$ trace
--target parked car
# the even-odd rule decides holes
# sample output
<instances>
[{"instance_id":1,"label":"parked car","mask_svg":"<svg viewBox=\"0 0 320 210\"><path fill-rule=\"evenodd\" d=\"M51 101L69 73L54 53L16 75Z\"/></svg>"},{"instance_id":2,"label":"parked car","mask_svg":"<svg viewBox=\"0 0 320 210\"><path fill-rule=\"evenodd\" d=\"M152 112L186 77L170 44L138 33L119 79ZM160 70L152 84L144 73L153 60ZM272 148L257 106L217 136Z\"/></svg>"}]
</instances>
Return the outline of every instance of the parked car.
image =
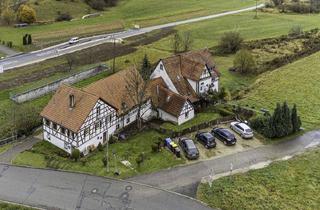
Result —
<instances>
[{"instance_id":1,"label":"parked car","mask_svg":"<svg viewBox=\"0 0 320 210\"><path fill-rule=\"evenodd\" d=\"M79 42L79 38L78 37L74 37L69 40L69 44L75 44Z\"/></svg>"},{"instance_id":2,"label":"parked car","mask_svg":"<svg viewBox=\"0 0 320 210\"><path fill-rule=\"evenodd\" d=\"M175 142L170 139L172 138L166 138L164 141L164 145L179 158L181 157L180 150L178 146Z\"/></svg>"},{"instance_id":3,"label":"parked car","mask_svg":"<svg viewBox=\"0 0 320 210\"><path fill-rule=\"evenodd\" d=\"M236 137L227 129L223 128L214 128L212 131L212 132L216 138L217 138L221 141L226 145L230 146L235 145L237 140L236 141Z\"/></svg>"},{"instance_id":4,"label":"parked car","mask_svg":"<svg viewBox=\"0 0 320 210\"><path fill-rule=\"evenodd\" d=\"M230 124L230 128L240 135L241 137L246 139L253 138L254 135L252 130L247 124L240 122L233 122Z\"/></svg>"},{"instance_id":5,"label":"parked car","mask_svg":"<svg viewBox=\"0 0 320 210\"><path fill-rule=\"evenodd\" d=\"M199 152L193 141L194 140L189 139L185 137L183 137L179 139L179 144L188 159L198 159L199 157Z\"/></svg>"},{"instance_id":6,"label":"parked car","mask_svg":"<svg viewBox=\"0 0 320 210\"><path fill-rule=\"evenodd\" d=\"M209 132L200 132L198 133L197 133L195 137L196 137L197 140L205 146L205 148L209 149L212 148L216 147L216 144L214 136Z\"/></svg>"}]
</instances>

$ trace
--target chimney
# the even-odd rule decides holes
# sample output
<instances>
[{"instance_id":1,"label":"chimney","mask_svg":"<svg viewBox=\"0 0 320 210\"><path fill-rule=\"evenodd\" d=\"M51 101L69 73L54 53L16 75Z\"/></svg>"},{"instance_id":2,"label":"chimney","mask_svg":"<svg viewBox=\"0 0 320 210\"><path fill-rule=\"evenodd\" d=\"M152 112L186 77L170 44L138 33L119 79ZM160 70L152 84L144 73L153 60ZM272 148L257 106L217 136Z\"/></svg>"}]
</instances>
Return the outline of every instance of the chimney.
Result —
<instances>
[{"instance_id":1,"label":"chimney","mask_svg":"<svg viewBox=\"0 0 320 210\"><path fill-rule=\"evenodd\" d=\"M69 97L69 108L70 110L74 108L75 106L75 98L73 94L70 94Z\"/></svg>"}]
</instances>

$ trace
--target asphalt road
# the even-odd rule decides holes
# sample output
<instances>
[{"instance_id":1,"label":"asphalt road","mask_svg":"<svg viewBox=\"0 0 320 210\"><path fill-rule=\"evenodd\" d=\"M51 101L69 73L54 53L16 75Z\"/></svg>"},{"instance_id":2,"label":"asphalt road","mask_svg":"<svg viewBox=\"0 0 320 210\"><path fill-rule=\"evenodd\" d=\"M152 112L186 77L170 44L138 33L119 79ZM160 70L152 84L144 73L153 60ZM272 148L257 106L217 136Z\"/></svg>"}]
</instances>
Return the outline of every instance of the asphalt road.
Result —
<instances>
[{"instance_id":1,"label":"asphalt road","mask_svg":"<svg viewBox=\"0 0 320 210\"><path fill-rule=\"evenodd\" d=\"M180 25L185 24L197 22L210 19L213 19L229 15L255 10L257 6L247 8L233 11L225 12L218 14L195 18L154 26L139 29L122 31L123 32L112 33L89 37L80 39L79 44L69 45L67 42L37 51L32 52L13 56L4 59L0 61L0 73L1 73L7 70L39 62L52 58L78 51L108 42L113 42L114 39L123 39L151 32L152 31ZM264 7L264 4L259 4L258 8Z\"/></svg>"},{"instance_id":2,"label":"asphalt road","mask_svg":"<svg viewBox=\"0 0 320 210\"><path fill-rule=\"evenodd\" d=\"M131 182L114 180L105 178L81 174L62 172L47 170L18 167L6 165L0 165L0 200L3 200L46 209L95 210L189 210L209 210L210 208L193 199L174 193Z\"/></svg>"},{"instance_id":3,"label":"asphalt road","mask_svg":"<svg viewBox=\"0 0 320 210\"><path fill-rule=\"evenodd\" d=\"M238 153L205 161L202 161L191 165L178 167L171 169L158 172L151 174L130 178L129 180L150 185L177 192L193 197L195 196L197 186L201 179L210 175L212 169L216 175L229 172L231 164L233 165L233 170L248 168L253 165L263 162L268 162L297 154L305 151L306 150L320 145L320 130L306 133L289 141L268 145ZM245 141L244 139L239 141Z\"/></svg>"}]
</instances>

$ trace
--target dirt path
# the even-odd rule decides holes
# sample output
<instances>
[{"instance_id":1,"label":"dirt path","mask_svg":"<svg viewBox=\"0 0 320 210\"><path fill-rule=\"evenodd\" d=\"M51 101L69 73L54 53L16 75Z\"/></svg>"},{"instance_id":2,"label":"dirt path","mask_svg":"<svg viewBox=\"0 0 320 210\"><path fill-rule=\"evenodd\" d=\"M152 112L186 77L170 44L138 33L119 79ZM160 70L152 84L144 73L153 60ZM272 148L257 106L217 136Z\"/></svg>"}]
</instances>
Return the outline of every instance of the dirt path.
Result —
<instances>
[{"instance_id":1,"label":"dirt path","mask_svg":"<svg viewBox=\"0 0 320 210\"><path fill-rule=\"evenodd\" d=\"M36 136L33 136L29 137L18 143L14 145L14 146L3 153L0 154L0 163L2 163L11 164L12 160L20 153L26 150L31 149L33 145L42 140L42 136L40 135Z\"/></svg>"}]
</instances>

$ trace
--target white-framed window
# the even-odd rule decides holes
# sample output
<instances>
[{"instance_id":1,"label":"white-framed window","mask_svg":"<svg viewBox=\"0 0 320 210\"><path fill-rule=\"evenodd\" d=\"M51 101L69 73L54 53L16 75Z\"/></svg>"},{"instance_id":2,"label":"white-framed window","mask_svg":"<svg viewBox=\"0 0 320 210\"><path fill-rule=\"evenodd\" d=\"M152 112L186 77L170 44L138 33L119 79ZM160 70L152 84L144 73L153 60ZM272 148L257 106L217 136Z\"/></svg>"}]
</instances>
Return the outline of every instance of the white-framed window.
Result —
<instances>
[{"instance_id":1,"label":"white-framed window","mask_svg":"<svg viewBox=\"0 0 320 210\"><path fill-rule=\"evenodd\" d=\"M185 112L185 118L187 119L189 116L189 111Z\"/></svg>"},{"instance_id":2,"label":"white-framed window","mask_svg":"<svg viewBox=\"0 0 320 210\"><path fill-rule=\"evenodd\" d=\"M90 127L86 127L84 130L84 137L86 137L90 132Z\"/></svg>"},{"instance_id":3,"label":"white-framed window","mask_svg":"<svg viewBox=\"0 0 320 210\"><path fill-rule=\"evenodd\" d=\"M129 122L130 124L130 118L129 116L126 120L127 125Z\"/></svg>"},{"instance_id":4,"label":"white-framed window","mask_svg":"<svg viewBox=\"0 0 320 210\"><path fill-rule=\"evenodd\" d=\"M47 119L45 119L45 123L49 128L50 126L50 121Z\"/></svg>"},{"instance_id":5,"label":"white-framed window","mask_svg":"<svg viewBox=\"0 0 320 210\"><path fill-rule=\"evenodd\" d=\"M163 70L164 68L163 64L160 64L160 70Z\"/></svg>"},{"instance_id":6,"label":"white-framed window","mask_svg":"<svg viewBox=\"0 0 320 210\"><path fill-rule=\"evenodd\" d=\"M116 126L116 129L119 129L120 127L120 125L118 123Z\"/></svg>"},{"instance_id":7,"label":"white-framed window","mask_svg":"<svg viewBox=\"0 0 320 210\"><path fill-rule=\"evenodd\" d=\"M97 106L96 111L96 117L98 118L100 116L101 112L101 107L99 106Z\"/></svg>"},{"instance_id":8,"label":"white-framed window","mask_svg":"<svg viewBox=\"0 0 320 210\"><path fill-rule=\"evenodd\" d=\"M96 131L101 128L101 121L97 121L95 124L95 131Z\"/></svg>"},{"instance_id":9,"label":"white-framed window","mask_svg":"<svg viewBox=\"0 0 320 210\"><path fill-rule=\"evenodd\" d=\"M60 128L61 134L65 134L66 130L65 128L61 126Z\"/></svg>"},{"instance_id":10,"label":"white-framed window","mask_svg":"<svg viewBox=\"0 0 320 210\"><path fill-rule=\"evenodd\" d=\"M57 130L57 124L55 123L54 122L52 126L54 130Z\"/></svg>"}]
</instances>

